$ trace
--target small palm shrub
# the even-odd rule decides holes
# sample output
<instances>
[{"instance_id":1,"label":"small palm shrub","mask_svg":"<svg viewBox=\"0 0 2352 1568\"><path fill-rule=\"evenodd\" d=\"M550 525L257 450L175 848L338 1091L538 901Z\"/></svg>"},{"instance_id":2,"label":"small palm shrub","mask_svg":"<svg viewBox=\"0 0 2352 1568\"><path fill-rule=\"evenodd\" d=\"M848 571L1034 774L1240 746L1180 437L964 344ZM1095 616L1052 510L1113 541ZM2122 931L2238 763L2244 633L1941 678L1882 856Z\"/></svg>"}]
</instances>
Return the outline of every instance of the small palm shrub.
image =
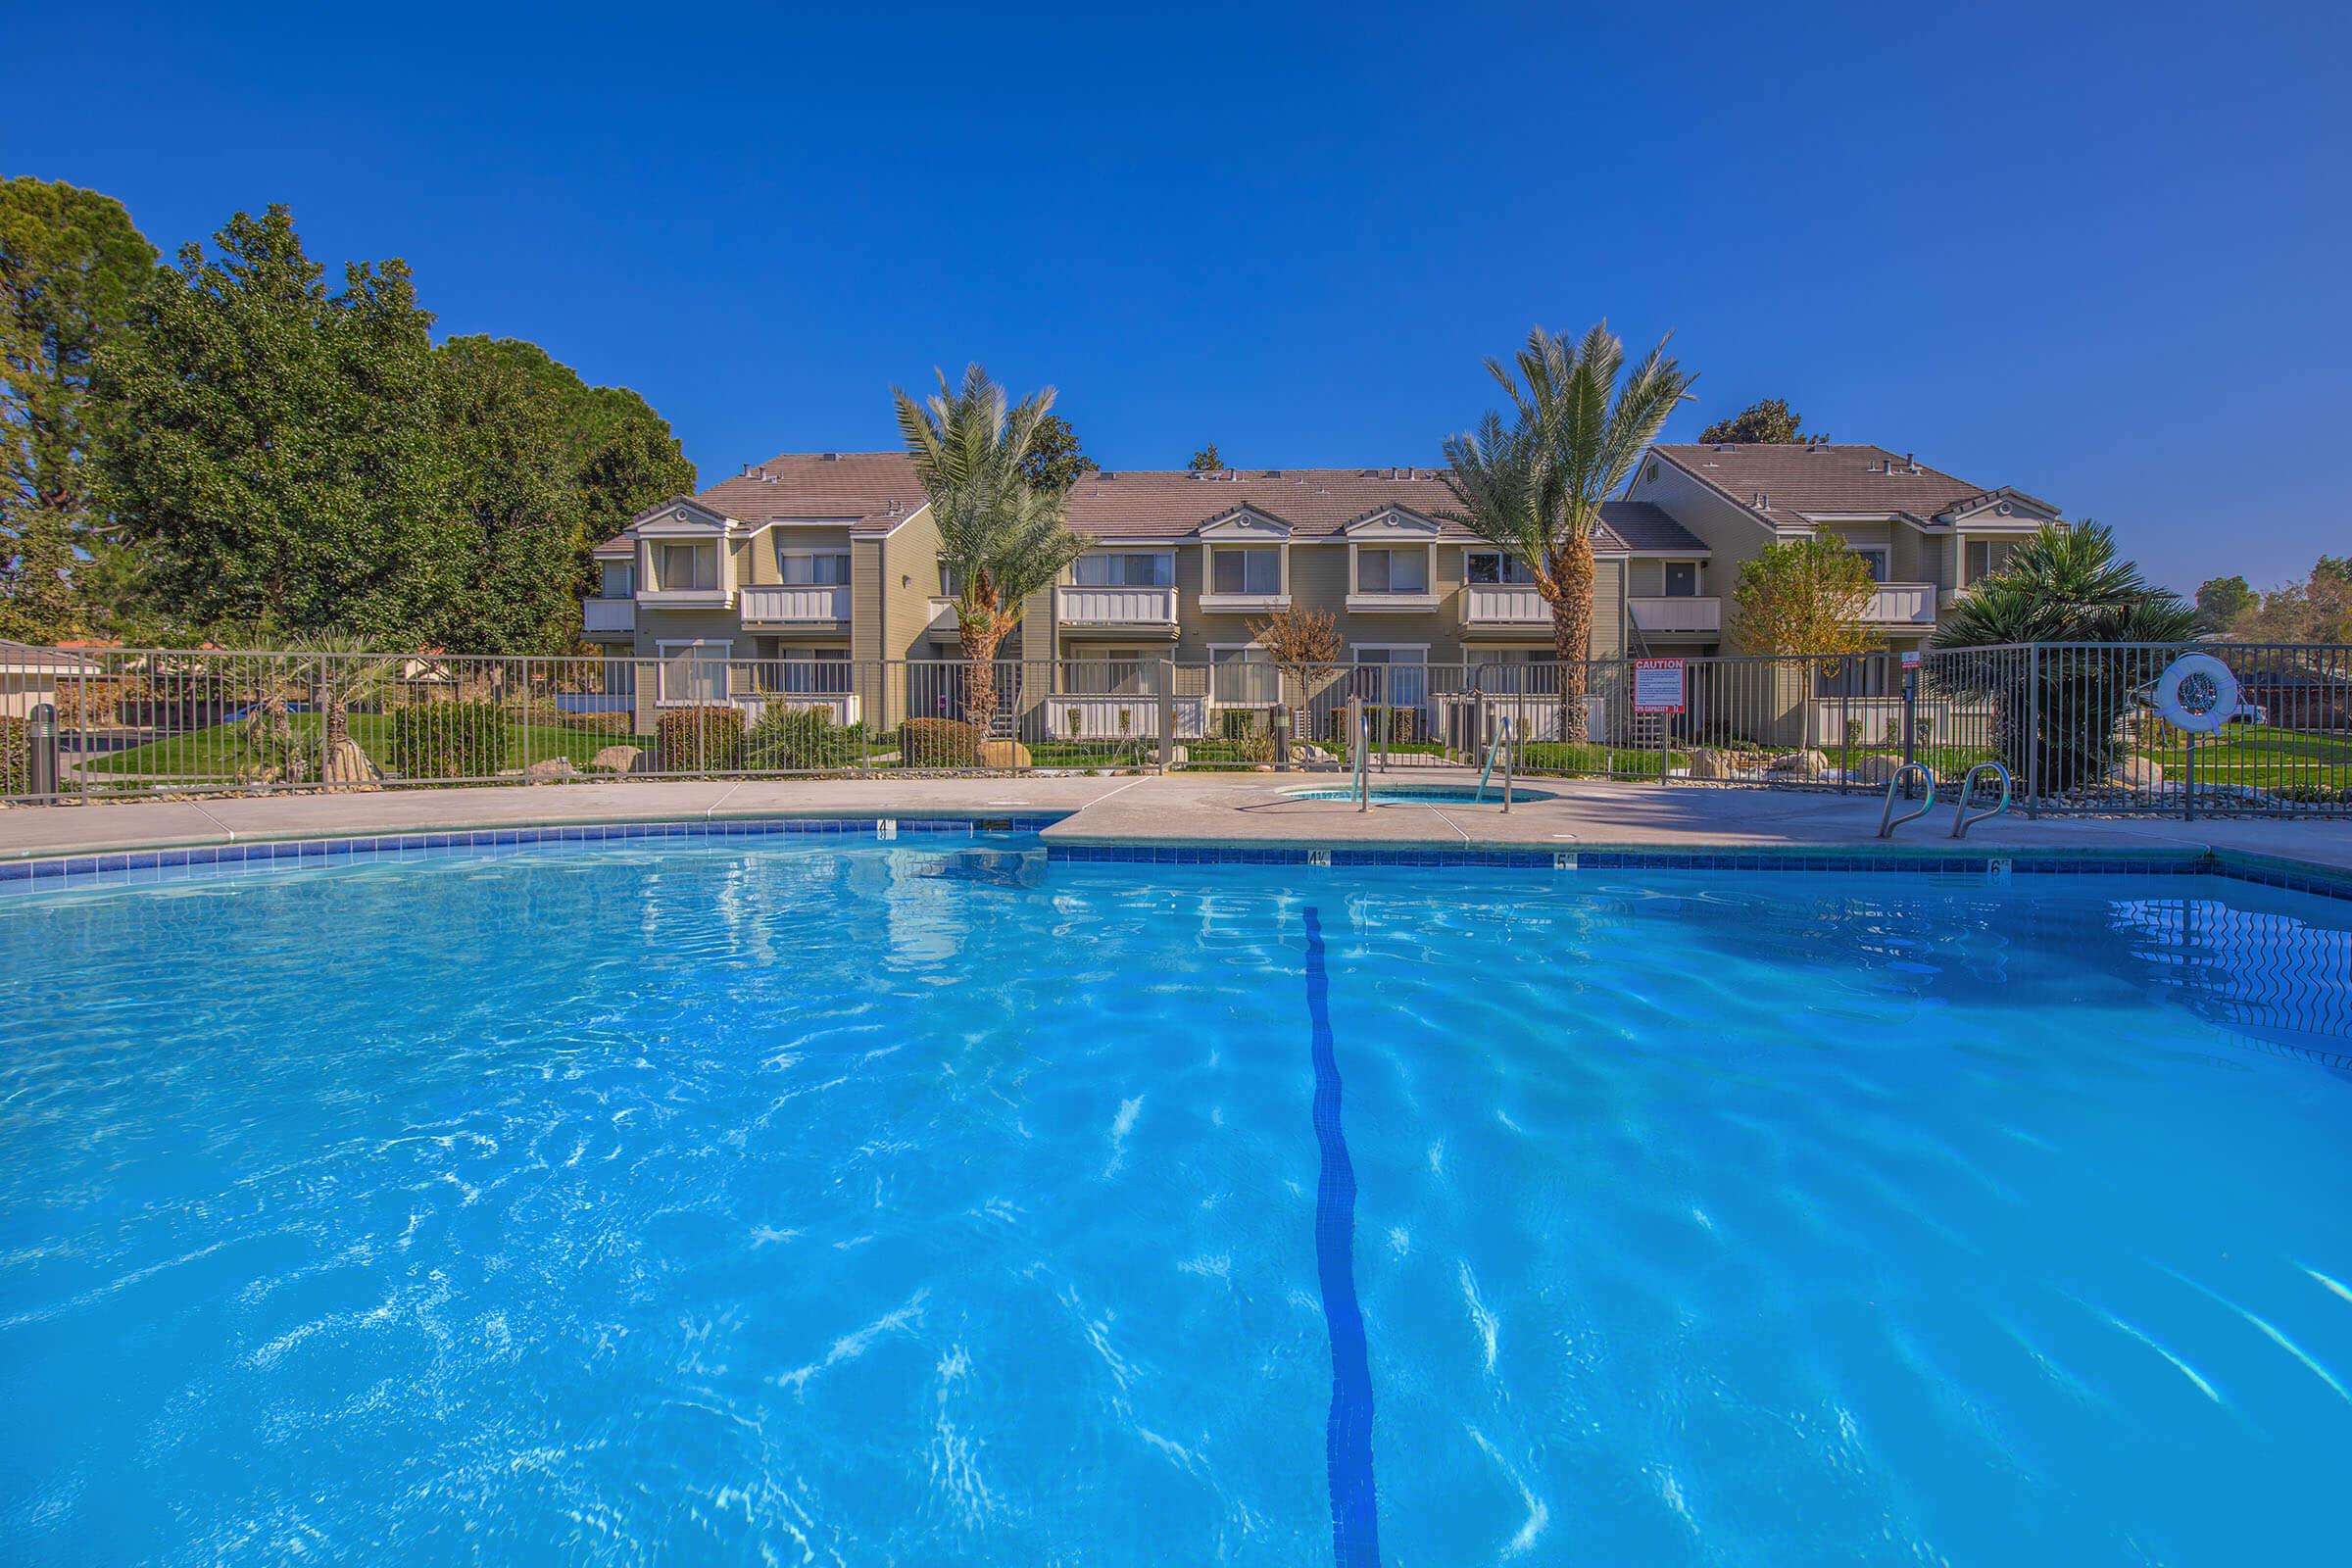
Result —
<instances>
[{"instance_id":1,"label":"small palm shrub","mask_svg":"<svg viewBox=\"0 0 2352 1568\"><path fill-rule=\"evenodd\" d=\"M485 702L433 702L395 707L389 710L383 765L394 775L414 779L491 778L507 766L513 734L501 706Z\"/></svg>"},{"instance_id":2,"label":"small palm shrub","mask_svg":"<svg viewBox=\"0 0 2352 1568\"><path fill-rule=\"evenodd\" d=\"M772 770L808 770L840 765L849 753L847 732L834 724L829 711L822 708L796 709L773 703L764 710L745 739L745 759L751 768Z\"/></svg>"},{"instance_id":3,"label":"small palm shrub","mask_svg":"<svg viewBox=\"0 0 2352 1568\"><path fill-rule=\"evenodd\" d=\"M745 733L744 715L739 709L721 704L664 710L657 721L654 749L659 769L665 772L735 771L744 766Z\"/></svg>"}]
</instances>

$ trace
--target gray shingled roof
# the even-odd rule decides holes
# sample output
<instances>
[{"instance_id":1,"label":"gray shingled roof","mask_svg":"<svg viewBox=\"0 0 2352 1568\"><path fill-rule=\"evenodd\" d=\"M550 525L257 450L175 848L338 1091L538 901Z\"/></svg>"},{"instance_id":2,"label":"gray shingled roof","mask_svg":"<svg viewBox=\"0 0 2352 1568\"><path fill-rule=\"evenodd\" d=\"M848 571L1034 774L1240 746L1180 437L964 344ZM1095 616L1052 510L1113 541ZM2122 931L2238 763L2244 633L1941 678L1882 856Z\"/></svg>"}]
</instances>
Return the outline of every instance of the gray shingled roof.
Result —
<instances>
[{"instance_id":1,"label":"gray shingled roof","mask_svg":"<svg viewBox=\"0 0 2352 1568\"><path fill-rule=\"evenodd\" d=\"M1070 526L1104 541L1187 538L1202 524L1246 508L1290 525L1293 539L1334 538L1349 523L1394 507L1431 517L1456 504L1436 469L1425 467L1222 470L1201 475L1181 469L1094 471L1079 476L1067 499ZM851 516L855 533L884 533L904 519L923 499L908 460L902 453L783 454L695 495L697 504L756 528L777 517ZM1685 550L1703 555L1704 545L1653 505L1614 501L1603 504L1600 550ZM1460 525L1439 519L1441 538L1462 541L1476 537Z\"/></svg>"},{"instance_id":2,"label":"gray shingled roof","mask_svg":"<svg viewBox=\"0 0 2352 1568\"><path fill-rule=\"evenodd\" d=\"M1657 445L1651 451L1752 510L1756 494L1765 494L1770 505L1757 515L1793 526L1820 514L1906 513L1931 519L1996 491L1912 462L1911 457L1867 444L1750 444ZM2057 510L2021 492L2005 492L2052 513Z\"/></svg>"}]
</instances>

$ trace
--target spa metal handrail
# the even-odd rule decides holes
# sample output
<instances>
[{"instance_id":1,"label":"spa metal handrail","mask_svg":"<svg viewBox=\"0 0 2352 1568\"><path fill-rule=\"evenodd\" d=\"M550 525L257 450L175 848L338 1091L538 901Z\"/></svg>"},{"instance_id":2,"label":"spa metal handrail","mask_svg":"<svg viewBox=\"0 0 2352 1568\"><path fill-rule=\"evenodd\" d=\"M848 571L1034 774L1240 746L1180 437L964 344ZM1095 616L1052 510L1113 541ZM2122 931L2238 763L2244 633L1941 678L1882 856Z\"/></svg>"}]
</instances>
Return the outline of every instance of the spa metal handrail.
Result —
<instances>
[{"instance_id":1,"label":"spa metal handrail","mask_svg":"<svg viewBox=\"0 0 2352 1568\"><path fill-rule=\"evenodd\" d=\"M1963 837L1970 827L2005 812L2011 804L2012 778L2004 765L1995 761L1983 761L1972 766L1965 776L1958 799L1951 836L1956 839ZM1969 808L1977 776L1989 771L1998 778L2000 786L1999 800L1993 808L1971 814Z\"/></svg>"},{"instance_id":2,"label":"spa metal handrail","mask_svg":"<svg viewBox=\"0 0 2352 1568\"><path fill-rule=\"evenodd\" d=\"M1895 827L1926 814L1935 805L1936 783L1933 771L1922 762L1904 762L1888 779L1881 825L1878 835L1881 839L1889 838ZM1927 791L1926 799L1916 809L1908 811L1899 817L1893 815L1895 799L1905 777L1915 771L1926 781Z\"/></svg>"}]
</instances>

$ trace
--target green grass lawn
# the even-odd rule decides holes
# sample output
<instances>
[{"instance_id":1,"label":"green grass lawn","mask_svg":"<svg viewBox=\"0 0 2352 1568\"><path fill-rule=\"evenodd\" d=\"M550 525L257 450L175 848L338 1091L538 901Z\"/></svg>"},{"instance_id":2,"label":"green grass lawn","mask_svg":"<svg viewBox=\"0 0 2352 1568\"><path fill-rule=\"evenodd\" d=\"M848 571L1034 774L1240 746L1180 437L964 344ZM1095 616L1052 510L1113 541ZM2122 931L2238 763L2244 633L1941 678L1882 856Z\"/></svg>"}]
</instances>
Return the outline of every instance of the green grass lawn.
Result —
<instances>
[{"instance_id":1,"label":"green grass lawn","mask_svg":"<svg viewBox=\"0 0 2352 1568\"><path fill-rule=\"evenodd\" d=\"M1028 747L1033 765L1041 767L1101 767L1141 765L1152 748L1152 743L1140 740L1116 741L1112 740L1065 741L1033 742Z\"/></svg>"},{"instance_id":2,"label":"green grass lawn","mask_svg":"<svg viewBox=\"0 0 2352 1568\"><path fill-rule=\"evenodd\" d=\"M88 773L212 780L236 777L241 769L259 769L263 760L247 742L244 723L232 722L166 738L86 761L82 768ZM584 770L598 752L612 745L645 743L629 735L512 721L507 724L509 747L506 766L516 769L535 761L562 757ZM390 720L382 714L354 713L348 722L353 739L380 768L389 755ZM309 756L317 758L323 719L314 712L290 715L291 729Z\"/></svg>"},{"instance_id":3,"label":"green grass lawn","mask_svg":"<svg viewBox=\"0 0 2352 1568\"><path fill-rule=\"evenodd\" d=\"M1660 777L1661 753L1655 748L1626 748L1549 741L1529 743L1519 749L1520 768L1527 773L1600 774L1617 777ZM1677 768L1688 766L1688 753L1677 751L1670 755L1670 766Z\"/></svg>"},{"instance_id":4,"label":"green grass lawn","mask_svg":"<svg viewBox=\"0 0 2352 1568\"><path fill-rule=\"evenodd\" d=\"M2307 732L2267 726L2231 725L2219 736L2199 740L2195 749L2198 784L2235 784L2270 789L2297 784L2352 785L2352 734ZM2135 751L2163 767L2168 781L2186 777L2187 754L2184 737L2172 745ZM2168 739L2178 734L2167 729Z\"/></svg>"}]
</instances>

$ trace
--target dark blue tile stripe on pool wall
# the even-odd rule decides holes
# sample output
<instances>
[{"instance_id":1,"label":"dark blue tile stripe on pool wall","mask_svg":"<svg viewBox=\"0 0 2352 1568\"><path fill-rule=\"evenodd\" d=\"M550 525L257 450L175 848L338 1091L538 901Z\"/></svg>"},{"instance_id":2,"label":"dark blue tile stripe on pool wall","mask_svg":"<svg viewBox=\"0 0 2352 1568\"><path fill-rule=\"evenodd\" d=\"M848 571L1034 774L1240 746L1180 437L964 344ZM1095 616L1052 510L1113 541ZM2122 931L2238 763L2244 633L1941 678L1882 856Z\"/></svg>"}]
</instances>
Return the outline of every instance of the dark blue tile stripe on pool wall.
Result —
<instances>
[{"instance_id":1,"label":"dark blue tile stripe on pool wall","mask_svg":"<svg viewBox=\"0 0 2352 1568\"><path fill-rule=\"evenodd\" d=\"M1337 1568L1379 1568L1378 1529L1371 1444L1373 1409L1366 1336L1351 1270L1355 1182L1342 1125L1342 1087L1329 1009L1328 975L1318 911L1311 906L1304 910L1305 975L1314 1079L1312 1118L1321 1157L1314 1223L1318 1275L1331 1350L1333 1385L1327 1423L1327 1463Z\"/></svg>"}]
</instances>

